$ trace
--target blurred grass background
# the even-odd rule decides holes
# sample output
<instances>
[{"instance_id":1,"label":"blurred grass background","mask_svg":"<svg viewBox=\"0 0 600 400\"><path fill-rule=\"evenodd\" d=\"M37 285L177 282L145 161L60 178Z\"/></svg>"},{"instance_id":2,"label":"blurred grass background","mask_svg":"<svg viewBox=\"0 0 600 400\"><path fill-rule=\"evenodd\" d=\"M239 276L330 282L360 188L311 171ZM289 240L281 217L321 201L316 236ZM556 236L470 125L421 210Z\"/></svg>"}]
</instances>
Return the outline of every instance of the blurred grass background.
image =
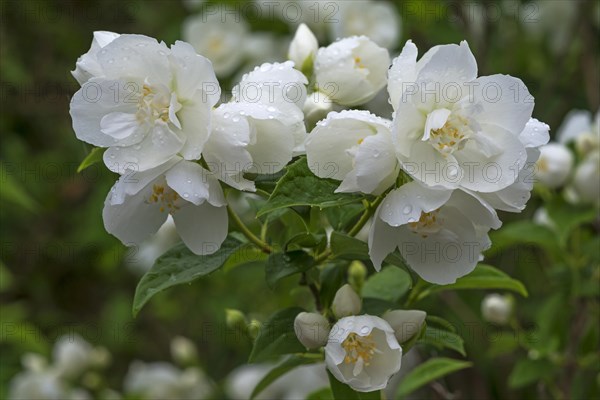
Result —
<instances>
[{"instance_id":1,"label":"blurred grass background","mask_svg":"<svg viewBox=\"0 0 600 400\"><path fill-rule=\"evenodd\" d=\"M116 177L98 164L77 175L76 168L89 150L74 137L68 112L70 98L79 86L69 73L78 57L89 49L93 30L146 34L170 44L179 38L182 21L193 12L177 0L125 1L2 1L1 5L0 46L1 139L0 278L1 324L0 347L0 399L5 395L7 381L21 369L20 356L28 350L49 354L53 341L62 334L75 331L94 344L107 346L114 356L109 376L113 387L119 387L131 359L168 360L169 340L178 335L190 337L199 345L202 361L210 376L219 381L235 366L245 362L251 343L225 328L224 308L234 308L262 317L283 306L310 302L291 280L273 291L264 284L264 273L259 265L214 273L210 278L165 292L153 299L135 320L131 316L131 305L138 276L125 266L127 259L123 245L104 231L101 214L103 200ZM410 37L423 52L433 45L468 40L479 64L480 75L500 73L521 77L537 101L533 116L549 124L554 132L567 112L574 108L596 111L599 105L598 51L598 9L596 1L577 1L569 21L557 6L553 14L523 23L524 12L511 16L499 9L518 2L476 3L489 10L489 18L475 19L461 11L467 1L435 2L412 1L396 3L404 25L396 53ZM484 355L490 339L477 333L465 343L477 367L453 377L453 384L467 398L505 398L510 395L503 382L514 361L514 354L497 360ZM531 256L523 252L496 257L496 265L526 283L531 298L518 300L525 320L532 319L551 292L541 259L533 248ZM457 293L428 305L435 310L453 309L445 316L454 321L480 321L478 307L483 293ZM293 35L293 28L281 21L251 20L252 29ZM556 50L553 30L567 34L566 45ZM525 218L536 208L532 205L526 210Z\"/></svg>"}]
</instances>

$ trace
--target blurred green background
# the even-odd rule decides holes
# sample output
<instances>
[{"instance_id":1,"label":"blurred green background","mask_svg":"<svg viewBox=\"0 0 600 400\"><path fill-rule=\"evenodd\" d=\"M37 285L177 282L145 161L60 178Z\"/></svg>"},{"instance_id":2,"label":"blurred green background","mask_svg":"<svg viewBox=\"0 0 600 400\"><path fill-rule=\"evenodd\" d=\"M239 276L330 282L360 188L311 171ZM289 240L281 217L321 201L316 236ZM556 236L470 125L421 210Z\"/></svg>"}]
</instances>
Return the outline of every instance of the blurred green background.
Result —
<instances>
[{"instance_id":1,"label":"blurred green background","mask_svg":"<svg viewBox=\"0 0 600 400\"><path fill-rule=\"evenodd\" d=\"M135 320L131 315L131 305L138 275L125 265L134 254L127 254L123 246L103 229L101 213L103 201L116 177L98 163L78 175L75 170L90 149L75 138L68 113L70 97L79 87L68 71L74 69L76 58L88 50L94 30L146 34L170 44L181 38L181 24L194 10L177 0L125 1L2 1L0 30L1 139L0 278L1 323L0 346L0 398L4 398L10 378L21 370L20 357L27 350L49 354L54 340L62 334L76 331L93 344L106 346L114 356L108 378L112 387L119 388L131 359L169 360L169 341L179 334L193 339L200 349L201 361L212 378L219 382L236 366L245 362L252 343L226 327L224 308L236 308L260 319L286 305L310 305L310 299L290 281L271 291L264 282L264 272L260 265L221 271L191 285L177 287L154 298ZM521 77L537 101L533 116L549 124L554 132L567 112L575 108L595 111L599 108L598 29L599 10L597 1L562 1L541 17L528 19L537 8L521 7L519 13L506 11L526 4L518 2L479 3L471 1L429 2L395 2L403 21L402 36L393 55L397 54L406 39L412 39L422 52L434 45L468 40L479 64L479 75L501 73ZM543 341L543 329L564 333L563 341L569 341L569 325L580 322L582 332L598 322L598 297L594 303L563 303L553 295L561 292L561 280L538 249L530 246L496 253L490 262L526 283L531 297L516 299L519 318L526 327L538 326L542 314L553 323L537 331ZM517 346L500 356L488 352L495 337L476 331L465 339L468 352L476 367L451 377L448 384L465 398L534 398L546 393L535 385L509 390L505 381L517 359L526 356ZM453 293L424 305L458 324L473 323L482 328L479 306L483 292ZM281 21L257 19L249 21L255 31L271 31L283 36L293 35L294 28ZM503 215L503 220L530 218L540 200L534 198L523 215ZM477 4L489 13L482 19L464 12L469 4ZM578 376L583 392L600 378L591 373ZM598 349L598 329L587 340ZM231 79L222 81L224 88L231 87Z\"/></svg>"}]
</instances>

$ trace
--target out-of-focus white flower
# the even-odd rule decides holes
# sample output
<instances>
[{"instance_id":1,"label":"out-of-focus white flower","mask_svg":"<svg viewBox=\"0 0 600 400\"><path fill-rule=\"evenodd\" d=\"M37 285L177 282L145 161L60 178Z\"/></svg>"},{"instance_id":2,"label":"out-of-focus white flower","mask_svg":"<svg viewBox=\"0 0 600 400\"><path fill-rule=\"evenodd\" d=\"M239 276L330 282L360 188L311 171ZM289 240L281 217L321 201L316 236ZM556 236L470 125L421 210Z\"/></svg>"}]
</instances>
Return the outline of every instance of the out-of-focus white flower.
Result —
<instances>
[{"instance_id":1,"label":"out-of-focus white flower","mask_svg":"<svg viewBox=\"0 0 600 400\"><path fill-rule=\"evenodd\" d=\"M294 330L299 341L308 349L315 349L324 346L327 342L330 330L330 325L327 319L323 315L316 313L300 312L294 320Z\"/></svg>"},{"instance_id":2,"label":"out-of-focus white flower","mask_svg":"<svg viewBox=\"0 0 600 400\"><path fill-rule=\"evenodd\" d=\"M395 113L392 137L400 161L408 174L429 186L440 186L451 189L461 188L482 192L495 192L513 184L528 159L525 147L519 138L531 116L534 104L532 98L521 80L507 75L497 75L477 77L477 63L467 43L434 46L417 61L417 47L409 40L400 54L394 61L389 73L388 90Z\"/></svg>"},{"instance_id":3,"label":"out-of-focus white flower","mask_svg":"<svg viewBox=\"0 0 600 400\"><path fill-rule=\"evenodd\" d=\"M155 261L164 253L175 245L179 240L174 222L170 213L166 221L158 230L155 235L144 241L137 247L130 250L124 258L133 271L140 274L144 274L153 266Z\"/></svg>"},{"instance_id":4,"label":"out-of-focus white flower","mask_svg":"<svg viewBox=\"0 0 600 400\"><path fill-rule=\"evenodd\" d=\"M391 140L390 127L390 121L375 116L366 111L348 110L346 111L329 113L326 119L318 123L307 139L306 146L308 165L312 172L319 177L336 179L342 181L336 192L358 192L380 194L394 183L400 170Z\"/></svg>"},{"instance_id":5,"label":"out-of-focus white flower","mask_svg":"<svg viewBox=\"0 0 600 400\"><path fill-rule=\"evenodd\" d=\"M396 338L400 344L404 343L420 332L426 317L426 312L419 310L393 310L385 313L382 318L387 321L394 330Z\"/></svg>"},{"instance_id":6,"label":"out-of-focus white flower","mask_svg":"<svg viewBox=\"0 0 600 400\"><path fill-rule=\"evenodd\" d=\"M72 99L70 110L74 131L79 139L99 147L108 147L104 154L104 162L110 170L120 173L130 170L144 171L162 164L178 154L189 161L199 159L210 132L212 108L220 98L220 89L210 61L196 53L190 44L178 41L170 47L144 35L120 35L94 54L101 68L97 75L87 81Z\"/></svg>"},{"instance_id":7,"label":"out-of-focus white flower","mask_svg":"<svg viewBox=\"0 0 600 400\"><path fill-rule=\"evenodd\" d=\"M303 70L306 62L312 63L312 61L316 54L318 49L318 41L310 29L305 23L300 24L290 45L288 53L288 58L295 63L295 67L299 70Z\"/></svg>"},{"instance_id":8,"label":"out-of-focus white flower","mask_svg":"<svg viewBox=\"0 0 600 400\"><path fill-rule=\"evenodd\" d=\"M61 377L70 378L75 378L91 365L91 356L93 351L93 347L81 337L77 335L62 336L55 344L53 351L53 367Z\"/></svg>"},{"instance_id":9,"label":"out-of-focus white flower","mask_svg":"<svg viewBox=\"0 0 600 400\"><path fill-rule=\"evenodd\" d=\"M233 90L234 96L231 102L220 105L214 112L215 120L212 134L206 146L205 158L209 166L222 181L240 190L254 190L254 183L243 178L243 173L251 170L256 173L274 173L284 168L294 155L302 152L306 133L302 108L306 99L306 89L307 79L301 72L293 68L293 63L289 61L284 63L264 64L244 76L242 80Z\"/></svg>"},{"instance_id":10,"label":"out-of-focus white flower","mask_svg":"<svg viewBox=\"0 0 600 400\"><path fill-rule=\"evenodd\" d=\"M500 325L504 325L508 323L512 314L513 304L511 300L505 296L497 294L489 294L484 297L481 306L481 311L484 319L489 322Z\"/></svg>"},{"instance_id":11,"label":"out-of-focus white flower","mask_svg":"<svg viewBox=\"0 0 600 400\"><path fill-rule=\"evenodd\" d=\"M523 131L518 137L525 147L527 154L527 161L523 169L518 172L517 179L514 183L505 188L495 192L485 193L478 193L479 197L496 209L509 212L521 212L525 207L527 202L531 196L531 191L535 181L536 163L540 155L539 148L547 143L549 139L549 126L532 117Z\"/></svg>"},{"instance_id":12,"label":"out-of-focus white flower","mask_svg":"<svg viewBox=\"0 0 600 400\"><path fill-rule=\"evenodd\" d=\"M573 155L569 149L564 145L559 143L550 143L540 148L540 155L536 163L535 177L541 184L550 188L557 188L563 185L570 176L574 161Z\"/></svg>"},{"instance_id":13,"label":"out-of-focus white flower","mask_svg":"<svg viewBox=\"0 0 600 400\"><path fill-rule=\"evenodd\" d=\"M326 93L339 104L347 106L354 106L366 103L373 98L386 85L386 76L390 61L389 52L384 48L380 47L364 35L342 39L324 48L318 50L314 66L317 88Z\"/></svg>"},{"instance_id":14,"label":"out-of-focus white flower","mask_svg":"<svg viewBox=\"0 0 600 400\"><path fill-rule=\"evenodd\" d=\"M226 77L235 71L242 63L244 59L244 52L245 42L250 34L247 24L241 15L233 14L215 13L207 12L202 14L188 17L183 25L183 37L185 41L190 43L195 49L199 53L211 60L216 74L220 77Z\"/></svg>"},{"instance_id":15,"label":"out-of-focus white flower","mask_svg":"<svg viewBox=\"0 0 600 400\"><path fill-rule=\"evenodd\" d=\"M490 228L497 229L502 225L494 209L474 195L458 190L449 190L428 188L414 181L390 192L376 211L369 237L369 253L375 268L379 270L385 257L398 248L406 262L420 277L429 282L437 284L447 284L454 283L456 279L471 272L482 258L481 253L492 245L488 236Z\"/></svg>"},{"instance_id":16,"label":"out-of-focus white flower","mask_svg":"<svg viewBox=\"0 0 600 400\"><path fill-rule=\"evenodd\" d=\"M168 363L163 362L149 363L144 363L140 361L135 361L131 365L125 378L124 387L126 393L136 395L148 400L179 399L196 399L208 397L212 390L212 384L201 371L196 368L189 368L183 371Z\"/></svg>"},{"instance_id":17,"label":"out-of-focus white flower","mask_svg":"<svg viewBox=\"0 0 600 400\"><path fill-rule=\"evenodd\" d=\"M246 365L243 365L233 370L228 376L226 380L225 389L226 394L231 398L235 400L248 400L257 384L262 380L273 366L264 364L250 364ZM277 398L277 389L272 385L268 385L256 398L260 400L264 400Z\"/></svg>"},{"instance_id":18,"label":"out-of-focus white flower","mask_svg":"<svg viewBox=\"0 0 600 400\"><path fill-rule=\"evenodd\" d=\"M400 38L401 28L401 20L395 6L389 2L383 1L360 0L358 1L348 1L338 2L340 8L338 13L336 13L334 22L329 24L330 28L331 36L336 39L346 37L363 35L368 37L380 46L391 49L397 46Z\"/></svg>"},{"instance_id":19,"label":"out-of-focus white flower","mask_svg":"<svg viewBox=\"0 0 600 400\"><path fill-rule=\"evenodd\" d=\"M551 219L549 214L546 208L542 207L539 207L535 212L533 216L533 222L541 226L544 226L553 230L555 230L556 226L555 222Z\"/></svg>"},{"instance_id":20,"label":"out-of-focus white flower","mask_svg":"<svg viewBox=\"0 0 600 400\"><path fill-rule=\"evenodd\" d=\"M390 377L400 370L402 354L402 349L395 336L393 328L384 319L374 316L362 315L342 318L333 327L327 344L325 348L326 364L330 372L340 381L347 384L355 390L361 392L367 392L379 390L385 388Z\"/></svg>"},{"instance_id":21,"label":"out-of-focus white flower","mask_svg":"<svg viewBox=\"0 0 600 400\"><path fill-rule=\"evenodd\" d=\"M307 96L303 109L305 117L305 122L308 127L313 126L319 121L326 117L328 113L332 110L333 104L331 99L325 94L318 91L316 91L311 94Z\"/></svg>"},{"instance_id":22,"label":"out-of-focus white flower","mask_svg":"<svg viewBox=\"0 0 600 400\"><path fill-rule=\"evenodd\" d=\"M359 296L349 284L345 284L337 291L332 302L331 309L337 319L353 315L357 315L361 310L362 306L362 302Z\"/></svg>"},{"instance_id":23,"label":"out-of-focus white flower","mask_svg":"<svg viewBox=\"0 0 600 400\"><path fill-rule=\"evenodd\" d=\"M69 397L69 389L65 383L60 379L56 371L50 370L42 371L28 371L22 372L15 376L9 384L8 400L29 400L33 399L46 400L63 400Z\"/></svg>"},{"instance_id":24,"label":"out-of-focus white flower","mask_svg":"<svg viewBox=\"0 0 600 400\"><path fill-rule=\"evenodd\" d=\"M115 236L127 246L138 245L162 226L169 214L172 215L178 233L188 248L196 254L211 254L217 251L227 234L228 228L228 219L225 206L226 202L220 184L213 174L196 163L177 158L173 159L151 170L130 173L121 177L108 194L103 211L104 224L107 231Z\"/></svg>"},{"instance_id":25,"label":"out-of-focus white flower","mask_svg":"<svg viewBox=\"0 0 600 400\"><path fill-rule=\"evenodd\" d=\"M576 168L572 183L578 202L597 204L600 204L600 152L596 151L588 155Z\"/></svg>"},{"instance_id":26,"label":"out-of-focus white flower","mask_svg":"<svg viewBox=\"0 0 600 400\"><path fill-rule=\"evenodd\" d=\"M37 353L25 353L21 358L21 363L25 369L34 372L40 372L48 368L48 362L45 357Z\"/></svg>"},{"instance_id":27,"label":"out-of-focus white flower","mask_svg":"<svg viewBox=\"0 0 600 400\"><path fill-rule=\"evenodd\" d=\"M575 140L575 147L579 155L584 157L589 154L595 151L600 151L600 110L598 110L593 119L590 112L583 110L572 110L567 115L557 133L557 140L561 143L565 145Z\"/></svg>"},{"instance_id":28,"label":"out-of-focus white flower","mask_svg":"<svg viewBox=\"0 0 600 400\"><path fill-rule=\"evenodd\" d=\"M171 341L170 345L171 355L174 361L182 365L190 364L196 361L198 356L196 347L194 343L189 339L181 336L177 336Z\"/></svg>"},{"instance_id":29,"label":"out-of-focus white flower","mask_svg":"<svg viewBox=\"0 0 600 400\"><path fill-rule=\"evenodd\" d=\"M120 36L119 34L107 31L94 31L93 36L92 45L87 53L79 57L76 63L76 69L71 72L80 85L82 85L88 80L93 77L102 75L102 67L97 56L100 50L115 39Z\"/></svg>"}]
</instances>

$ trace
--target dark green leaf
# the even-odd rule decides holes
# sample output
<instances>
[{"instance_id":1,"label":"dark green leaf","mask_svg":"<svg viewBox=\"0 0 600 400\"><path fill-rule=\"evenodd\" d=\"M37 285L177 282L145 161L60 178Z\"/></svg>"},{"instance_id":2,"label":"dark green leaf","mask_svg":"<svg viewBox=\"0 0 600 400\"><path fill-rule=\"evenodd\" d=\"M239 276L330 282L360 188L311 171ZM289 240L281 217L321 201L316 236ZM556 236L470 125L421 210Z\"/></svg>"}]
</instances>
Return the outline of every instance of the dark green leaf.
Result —
<instances>
[{"instance_id":1,"label":"dark green leaf","mask_svg":"<svg viewBox=\"0 0 600 400\"><path fill-rule=\"evenodd\" d=\"M400 399L418 389L428 383L456 371L470 367L473 363L447 358L433 358L418 366L410 372L401 380L396 397Z\"/></svg>"},{"instance_id":2,"label":"dark green leaf","mask_svg":"<svg viewBox=\"0 0 600 400\"><path fill-rule=\"evenodd\" d=\"M333 258L352 260L357 260L370 261L370 257L368 253L368 244L358 239L339 232L332 232L331 237L331 247ZM404 268L407 266L399 255L392 253L386 257L385 262L394 265Z\"/></svg>"},{"instance_id":3,"label":"dark green leaf","mask_svg":"<svg viewBox=\"0 0 600 400\"><path fill-rule=\"evenodd\" d=\"M575 205L567 203L562 197L555 197L552 201L546 204L548 215L555 225L558 232L560 241L564 243L574 229L580 225L594 221L598 217L598 213L596 207L589 205Z\"/></svg>"},{"instance_id":4,"label":"dark green leaf","mask_svg":"<svg viewBox=\"0 0 600 400\"><path fill-rule=\"evenodd\" d=\"M355 391L347 385L339 381L327 370L332 393L335 400L381 400L381 391L367 392L357 392Z\"/></svg>"},{"instance_id":5,"label":"dark green leaf","mask_svg":"<svg viewBox=\"0 0 600 400\"><path fill-rule=\"evenodd\" d=\"M302 232L304 233L299 233L290 238L285 245L286 249L294 245L299 246L305 248L312 248L318 246L326 237L320 234L315 234L308 232Z\"/></svg>"},{"instance_id":6,"label":"dark green leaf","mask_svg":"<svg viewBox=\"0 0 600 400\"><path fill-rule=\"evenodd\" d=\"M299 366L314 363L320 361L315 358L310 358L298 356L292 356L283 362L275 367L265 376L262 379L256 386L251 394L250 398L253 399L271 384L280 377L284 375L295 368Z\"/></svg>"},{"instance_id":7,"label":"dark green leaf","mask_svg":"<svg viewBox=\"0 0 600 400\"><path fill-rule=\"evenodd\" d=\"M294 331L293 323L297 315L305 310L296 307L281 310L274 314L262 326L255 342L249 358L249 362L261 362L284 354L301 353L306 351L305 347L299 342Z\"/></svg>"},{"instance_id":8,"label":"dark green leaf","mask_svg":"<svg viewBox=\"0 0 600 400\"><path fill-rule=\"evenodd\" d=\"M483 264L478 264L474 271L468 275L458 279L454 284L444 285L431 285L419 294L418 300L422 299L433 293L448 290L473 289L499 289L510 290L518 293L527 298L527 291L521 282L512 278L503 272L491 266Z\"/></svg>"},{"instance_id":9,"label":"dark green leaf","mask_svg":"<svg viewBox=\"0 0 600 400\"><path fill-rule=\"evenodd\" d=\"M268 201L256 216L260 216L278 209L299 206L316 206L322 208L338 206L351 203L360 200L362 197L358 195L334 193L335 189L339 186L340 182L329 179L323 179L316 176L309 169L305 158L303 157L287 167L285 175L280 179L275 188Z\"/></svg>"},{"instance_id":10,"label":"dark green leaf","mask_svg":"<svg viewBox=\"0 0 600 400\"><path fill-rule=\"evenodd\" d=\"M345 283L346 270L348 266L348 261L338 261L326 264L320 271L320 293L322 305L327 308L329 307L338 289Z\"/></svg>"},{"instance_id":11,"label":"dark green leaf","mask_svg":"<svg viewBox=\"0 0 600 400\"><path fill-rule=\"evenodd\" d=\"M381 315L387 311L399 307L396 303L391 302L381 299L376 298L364 297L362 304L362 313L373 315Z\"/></svg>"},{"instance_id":12,"label":"dark green leaf","mask_svg":"<svg viewBox=\"0 0 600 400\"><path fill-rule=\"evenodd\" d=\"M103 160L103 155L106 149L107 148L93 148L90 152L80 164L77 169L77 173L81 172L87 168Z\"/></svg>"},{"instance_id":13,"label":"dark green leaf","mask_svg":"<svg viewBox=\"0 0 600 400\"><path fill-rule=\"evenodd\" d=\"M419 343L431 345L440 350L447 348L455 351L466 357L463 339L457 334L446 330L428 326L426 329L425 334L419 341Z\"/></svg>"},{"instance_id":14,"label":"dark green leaf","mask_svg":"<svg viewBox=\"0 0 600 400\"><path fill-rule=\"evenodd\" d=\"M497 254L509 247L517 245L533 245L541 247L555 255L558 250L558 242L555 233L548 228L530 221L523 220L505 224L500 230L491 232L490 237L492 241L492 247L487 254Z\"/></svg>"},{"instance_id":15,"label":"dark green leaf","mask_svg":"<svg viewBox=\"0 0 600 400\"><path fill-rule=\"evenodd\" d=\"M409 273L402 269L392 266L383 268L380 272L371 275L366 281L362 290L362 296L367 297L376 298L388 301L393 303L399 301L408 291L412 286L412 279Z\"/></svg>"},{"instance_id":16,"label":"dark green leaf","mask_svg":"<svg viewBox=\"0 0 600 400\"><path fill-rule=\"evenodd\" d=\"M552 363L542 359L536 360L525 359L518 361L508 378L508 386L514 389L523 387L534 383L542 379L547 379L553 376L554 373L557 372L556 368Z\"/></svg>"},{"instance_id":17,"label":"dark green leaf","mask_svg":"<svg viewBox=\"0 0 600 400\"><path fill-rule=\"evenodd\" d=\"M286 253L274 253L270 255L266 262L266 266L265 270L267 283L271 288L282 278L298 273L304 272L311 268L314 264L314 260L312 257L302 250L296 250Z\"/></svg>"},{"instance_id":18,"label":"dark green leaf","mask_svg":"<svg viewBox=\"0 0 600 400\"><path fill-rule=\"evenodd\" d=\"M153 266L142 278L138 284L136 290L133 303L133 313L135 316L148 300L157 293L163 290L173 286L191 282L216 270L222 266L232 254L242 246L242 243L235 239L228 237L217 251L210 255L199 256L193 253L182 243L176 245L156 260Z\"/></svg>"},{"instance_id":19,"label":"dark green leaf","mask_svg":"<svg viewBox=\"0 0 600 400\"><path fill-rule=\"evenodd\" d=\"M330 388L326 387L327 388L320 389L311 393L307 396L306 400L334 400L333 394Z\"/></svg>"}]
</instances>

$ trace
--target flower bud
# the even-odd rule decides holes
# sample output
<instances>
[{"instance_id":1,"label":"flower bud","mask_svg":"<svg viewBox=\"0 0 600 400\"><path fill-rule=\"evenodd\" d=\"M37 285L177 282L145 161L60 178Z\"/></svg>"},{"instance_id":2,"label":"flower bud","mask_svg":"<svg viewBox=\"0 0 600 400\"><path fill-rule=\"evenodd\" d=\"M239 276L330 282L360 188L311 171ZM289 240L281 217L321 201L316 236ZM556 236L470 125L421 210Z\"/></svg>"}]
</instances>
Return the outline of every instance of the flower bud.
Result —
<instances>
[{"instance_id":1,"label":"flower bud","mask_svg":"<svg viewBox=\"0 0 600 400\"><path fill-rule=\"evenodd\" d=\"M353 261L350 265L348 271L348 279L350 284L354 289L357 293L361 293L367 274L367 268L362 262L358 261Z\"/></svg>"},{"instance_id":2,"label":"flower bud","mask_svg":"<svg viewBox=\"0 0 600 400\"><path fill-rule=\"evenodd\" d=\"M302 23L298 28L290 45L288 53L288 59L294 62L296 69L300 70L304 72L312 68L312 61L318 49L318 41L308 26Z\"/></svg>"},{"instance_id":3,"label":"flower bud","mask_svg":"<svg viewBox=\"0 0 600 400\"><path fill-rule=\"evenodd\" d=\"M513 306L511 299L505 296L497 294L488 294L483 300L481 305L482 317L487 321L499 325L503 325L507 324L511 317Z\"/></svg>"},{"instance_id":4,"label":"flower bud","mask_svg":"<svg viewBox=\"0 0 600 400\"><path fill-rule=\"evenodd\" d=\"M393 310L385 313L382 318L387 321L394 330L396 338L400 344L405 343L415 335L419 333L425 320L426 314L424 311L418 310Z\"/></svg>"},{"instance_id":5,"label":"flower bud","mask_svg":"<svg viewBox=\"0 0 600 400\"><path fill-rule=\"evenodd\" d=\"M229 329L239 330L243 332L247 332L247 326L246 319L244 315L241 311L233 309L225 309L226 317L226 324Z\"/></svg>"},{"instance_id":6,"label":"flower bud","mask_svg":"<svg viewBox=\"0 0 600 400\"><path fill-rule=\"evenodd\" d=\"M568 148L562 144L556 143L551 143L540 147L540 156L536 163L536 179L542 184L550 188L558 188L564 184L571 172L573 164L573 156Z\"/></svg>"},{"instance_id":7,"label":"flower bud","mask_svg":"<svg viewBox=\"0 0 600 400\"><path fill-rule=\"evenodd\" d=\"M296 316L294 323L295 332L298 339L307 349L315 349L324 346L327 342L330 330L329 322L327 320L322 314L302 312Z\"/></svg>"},{"instance_id":8,"label":"flower bud","mask_svg":"<svg viewBox=\"0 0 600 400\"><path fill-rule=\"evenodd\" d=\"M600 141L599 136L591 132L586 132L581 134L575 138L575 148L577 152L580 156L584 157L592 152L600 149Z\"/></svg>"},{"instance_id":9,"label":"flower bud","mask_svg":"<svg viewBox=\"0 0 600 400\"><path fill-rule=\"evenodd\" d=\"M317 91L309 95L308 95L304 104L303 109L304 114L306 123L309 128L313 127L319 121L325 118L332 109L332 100L325 94L321 92Z\"/></svg>"},{"instance_id":10,"label":"flower bud","mask_svg":"<svg viewBox=\"0 0 600 400\"><path fill-rule=\"evenodd\" d=\"M181 365L186 365L193 364L197 359L197 349L194 343L189 339L181 336L177 336L172 340L170 345L171 355L174 361Z\"/></svg>"},{"instance_id":11,"label":"flower bud","mask_svg":"<svg viewBox=\"0 0 600 400\"><path fill-rule=\"evenodd\" d=\"M360 311L362 306L362 302L359 296L349 284L344 284L337 292L333 300L332 305L332 310L336 318L340 319L341 318L353 315L357 315Z\"/></svg>"},{"instance_id":12,"label":"flower bud","mask_svg":"<svg viewBox=\"0 0 600 400\"><path fill-rule=\"evenodd\" d=\"M252 319L248 325L248 327L247 327L250 338L255 339L258 335L260 331L262 325L261 322L255 319Z\"/></svg>"}]
</instances>

